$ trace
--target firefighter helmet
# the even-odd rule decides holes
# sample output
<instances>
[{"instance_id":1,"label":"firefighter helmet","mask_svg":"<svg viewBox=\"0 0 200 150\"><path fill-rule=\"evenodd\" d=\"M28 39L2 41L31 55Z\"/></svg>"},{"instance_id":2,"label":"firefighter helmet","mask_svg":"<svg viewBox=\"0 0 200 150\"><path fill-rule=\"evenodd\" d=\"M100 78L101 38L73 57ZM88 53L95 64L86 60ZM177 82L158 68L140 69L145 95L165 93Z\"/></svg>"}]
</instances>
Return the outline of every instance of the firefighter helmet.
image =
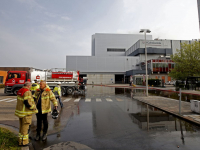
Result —
<instances>
[{"instance_id":1,"label":"firefighter helmet","mask_svg":"<svg viewBox=\"0 0 200 150\"><path fill-rule=\"evenodd\" d=\"M57 108L56 110L55 108L51 114L53 119L57 119L58 117L59 112L58 112Z\"/></svg>"}]
</instances>

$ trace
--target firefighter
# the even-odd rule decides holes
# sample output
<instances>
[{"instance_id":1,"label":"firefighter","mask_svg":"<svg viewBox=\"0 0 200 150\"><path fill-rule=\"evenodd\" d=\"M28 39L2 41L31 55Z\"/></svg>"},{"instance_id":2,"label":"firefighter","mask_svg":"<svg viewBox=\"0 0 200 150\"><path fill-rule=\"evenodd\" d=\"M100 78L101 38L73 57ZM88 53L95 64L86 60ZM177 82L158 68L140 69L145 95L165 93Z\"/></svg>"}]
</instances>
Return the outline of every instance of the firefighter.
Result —
<instances>
[{"instance_id":1,"label":"firefighter","mask_svg":"<svg viewBox=\"0 0 200 150\"><path fill-rule=\"evenodd\" d=\"M37 85L37 89L41 88L40 87L40 84L38 80L35 81L35 82Z\"/></svg>"},{"instance_id":2,"label":"firefighter","mask_svg":"<svg viewBox=\"0 0 200 150\"><path fill-rule=\"evenodd\" d=\"M35 80L35 84L37 84L37 89L41 88L40 87L39 80L35 79L34 82Z\"/></svg>"},{"instance_id":3,"label":"firefighter","mask_svg":"<svg viewBox=\"0 0 200 150\"><path fill-rule=\"evenodd\" d=\"M46 87L50 89L50 88L46 82ZM40 88L40 84L37 85L39 85L39 89ZM41 82L43 81L45 80L41 80ZM39 83L39 81L37 82Z\"/></svg>"},{"instance_id":4,"label":"firefighter","mask_svg":"<svg viewBox=\"0 0 200 150\"><path fill-rule=\"evenodd\" d=\"M42 123L43 123L43 134L42 139L44 142L47 138L48 122L47 117L49 112L51 112L51 107L50 100L53 104L55 109L57 110L57 101L53 93L46 85L46 81L41 81L40 84L40 89L37 89L35 93L35 97L34 98L37 106L38 112L36 115L37 119L37 134L35 138L36 142L37 141L40 139L40 135Z\"/></svg>"},{"instance_id":5,"label":"firefighter","mask_svg":"<svg viewBox=\"0 0 200 150\"><path fill-rule=\"evenodd\" d=\"M25 82L24 86L17 92L17 103L15 113L16 116L19 117L19 136L18 141L20 146L24 146L29 145L29 134L28 134L30 130L30 126L32 121L32 114L37 113L37 111L36 106L34 101L30 90L31 86L31 83L29 82Z\"/></svg>"},{"instance_id":6,"label":"firefighter","mask_svg":"<svg viewBox=\"0 0 200 150\"><path fill-rule=\"evenodd\" d=\"M54 88L53 92L56 98L57 100L58 98L61 108L63 107L63 104L61 100L61 86L60 88L61 82L58 82L56 87Z\"/></svg>"},{"instance_id":7,"label":"firefighter","mask_svg":"<svg viewBox=\"0 0 200 150\"><path fill-rule=\"evenodd\" d=\"M50 89L50 88L46 83L46 87Z\"/></svg>"},{"instance_id":8,"label":"firefighter","mask_svg":"<svg viewBox=\"0 0 200 150\"><path fill-rule=\"evenodd\" d=\"M32 80L32 85L31 89L33 96L35 92L38 88L38 84L33 81Z\"/></svg>"}]
</instances>

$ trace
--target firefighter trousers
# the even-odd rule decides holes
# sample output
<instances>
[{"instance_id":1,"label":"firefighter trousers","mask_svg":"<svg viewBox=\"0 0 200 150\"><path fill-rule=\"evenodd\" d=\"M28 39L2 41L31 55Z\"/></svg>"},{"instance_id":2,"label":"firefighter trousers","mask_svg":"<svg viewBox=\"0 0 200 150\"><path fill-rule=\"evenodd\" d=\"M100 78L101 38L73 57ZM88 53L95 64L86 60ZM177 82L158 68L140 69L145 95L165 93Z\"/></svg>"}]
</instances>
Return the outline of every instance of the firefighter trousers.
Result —
<instances>
[{"instance_id":1,"label":"firefighter trousers","mask_svg":"<svg viewBox=\"0 0 200 150\"><path fill-rule=\"evenodd\" d=\"M61 109L63 106L63 104L61 98L62 97L56 96L56 99L58 99L60 104Z\"/></svg>"},{"instance_id":2,"label":"firefighter trousers","mask_svg":"<svg viewBox=\"0 0 200 150\"><path fill-rule=\"evenodd\" d=\"M43 133L45 133L46 134L48 130L48 123L47 116L48 118L48 113L43 114L39 113L36 114L37 120L37 133L39 136L41 131L42 125L43 122Z\"/></svg>"},{"instance_id":3,"label":"firefighter trousers","mask_svg":"<svg viewBox=\"0 0 200 150\"><path fill-rule=\"evenodd\" d=\"M19 137L18 139L19 145L25 145L29 143L29 135L30 127L32 120L32 115L28 115L30 116L26 116L22 118L19 118L19 126L20 124L19 129Z\"/></svg>"}]
</instances>

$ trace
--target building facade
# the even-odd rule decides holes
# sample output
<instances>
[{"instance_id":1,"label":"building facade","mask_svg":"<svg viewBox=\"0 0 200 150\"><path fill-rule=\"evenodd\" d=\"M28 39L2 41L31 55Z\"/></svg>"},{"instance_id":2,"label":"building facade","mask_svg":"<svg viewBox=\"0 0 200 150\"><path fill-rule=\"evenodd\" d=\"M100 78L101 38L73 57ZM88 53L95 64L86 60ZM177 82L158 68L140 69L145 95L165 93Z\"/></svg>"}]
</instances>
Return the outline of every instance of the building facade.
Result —
<instances>
[{"instance_id":1,"label":"building facade","mask_svg":"<svg viewBox=\"0 0 200 150\"><path fill-rule=\"evenodd\" d=\"M126 56L125 54L126 50L132 46L133 44L134 43L141 39L144 39L144 35L140 34L111 34L97 33L93 35L92 36L92 37L91 56L99 56L103 57L110 56ZM151 40L152 39L152 35L147 35L147 40Z\"/></svg>"},{"instance_id":2,"label":"building facade","mask_svg":"<svg viewBox=\"0 0 200 150\"><path fill-rule=\"evenodd\" d=\"M127 83L130 81L130 77L135 76L133 75L141 76L145 74L145 46L144 35L132 34L105 34L97 33L92 35L91 50L91 56L66 56L66 71L79 70L81 76L88 76L88 84L102 84L123 83ZM161 79L165 82L173 80L168 76L170 70L174 68L174 63L170 59L170 55L177 53L177 49L181 49L181 43L190 43L193 41L177 40L152 40L152 35L147 35L147 39L146 42L147 48L148 72L149 78L156 79Z\"/></svg>"},{"instance_id":3,"label":"building facade","mask_svg":"<svg viewBox=\"0 0 200 150\"><path fill-rule=\"evenodd\" d=\"M67 71L80 70L80 74L88 77L88 84L93 84L91 83L98 84L104 84L119 83L124 82L125 74L127 70L135 69L139 69L136 65L132 65L139 62L139 57L121 56L108 56L104 57L90 56L67 56L66 59L66 69Z\"/></svg>"},{"instance_id":4,"label":"building facade","mask_svg":"<svg viewBox=\"0 0 200 150\"><path fill-rule=\"evenodd\" d=\"M199 30L200 28L200 0L197 0L198 11L199 21Z\"/></svg>"},{"instance_id":5,"label":"building facade","mask_svg":"<svg viewBox=\"0 0 200 150\"><path fill-rule=\"evenodd\" d=\"M177 49L181 49L181 43L190 43L194 41L178 40L148 40L146 41L147 51L147 62L148 74L150 79L160 79L164 82L172 81L171 77L168 76L169 72L173 69L175 64L171 61L170 56L173 54L177 53ZM143 40L139 40L129 48L126 52L126 56L138 56L139 58L139 64L135 64L141 69L137 70L130 70L126 72L126 76L136 76L142 80L143 76L138 77L138 75L146 74L145 73L145 65L146 67L145 60L145 41ZM137 80L137 77L133 79ZM136 82L135 80L134 83Z\"/></svg>"},{"instance_id":6,"label":"building facade","mask_svg":"<svg viewBox=\"0 0 200 150\"><path fill-rule=\"evenodd\" d=\"M126 56L126 50L131 47L131 45L141 39L144 39L144 35L136 34L111 34L97 33L93 35L92 34L91 51L91 56L66 56L66 71L79 70L80 70L81 77L82 76L87 76L88 78L88 84L99 84L124 83L126 78L125 79L125 74L127 70L136 69L140 69L134 64L139 63L139 57L137 56ZM148 40L152 40L152 36L148 34L147 38Z\"/></svg>"}]
</instances>

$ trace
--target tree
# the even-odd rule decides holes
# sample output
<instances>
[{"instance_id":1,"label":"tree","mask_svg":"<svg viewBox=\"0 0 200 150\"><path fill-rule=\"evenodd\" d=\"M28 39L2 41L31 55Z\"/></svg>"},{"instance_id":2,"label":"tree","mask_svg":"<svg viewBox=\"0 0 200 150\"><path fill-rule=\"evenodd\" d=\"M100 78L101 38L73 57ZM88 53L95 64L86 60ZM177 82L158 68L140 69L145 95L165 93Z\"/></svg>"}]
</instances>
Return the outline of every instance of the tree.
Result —
<instances>
[{"instance_id":1,"label":"tree","mask_svg":"<svg viewBox=\"0 0 200 150\"><path fill-rule=\"evenodd\" d=\"M171 58L175 63L175 67L169 74L173 79L180 80L184 80L189 76L199 76L200 74L200 41L194 41L190 44L185 43L181 44L181 49L176 51L178 52L174 54L171 57Z\"/></svg>"}]
</instances>

